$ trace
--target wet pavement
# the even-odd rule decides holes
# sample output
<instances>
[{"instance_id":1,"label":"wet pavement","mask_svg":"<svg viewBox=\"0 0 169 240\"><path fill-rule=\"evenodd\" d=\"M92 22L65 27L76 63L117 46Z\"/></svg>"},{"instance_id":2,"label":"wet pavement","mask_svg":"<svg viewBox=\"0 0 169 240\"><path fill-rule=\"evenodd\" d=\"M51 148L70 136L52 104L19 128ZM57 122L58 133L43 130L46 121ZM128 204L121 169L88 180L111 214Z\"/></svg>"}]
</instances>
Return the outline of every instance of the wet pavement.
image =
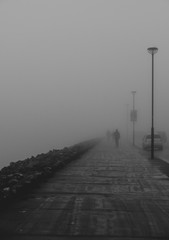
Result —
<instances>
[{"instance_id":1,"label":"wet pavement","mask_svg":"<svg viewBox=\"0 0 169 240\"><path fill-rule=\"evenodd\" d=\"M1 213L0 222L0 233L1 239L15 239L30 240L39 239L45 240L84 239L153 239L169 239L169 178L166 170L167 166L159 162L149 160L144 156L140 154L139 150L128 146L123 146L117 149L112 145L102 142L79 159L72 162L58 172L38 189L34 190L28 195L13 204L6 210Z\"/></svg>"}]
</instances>

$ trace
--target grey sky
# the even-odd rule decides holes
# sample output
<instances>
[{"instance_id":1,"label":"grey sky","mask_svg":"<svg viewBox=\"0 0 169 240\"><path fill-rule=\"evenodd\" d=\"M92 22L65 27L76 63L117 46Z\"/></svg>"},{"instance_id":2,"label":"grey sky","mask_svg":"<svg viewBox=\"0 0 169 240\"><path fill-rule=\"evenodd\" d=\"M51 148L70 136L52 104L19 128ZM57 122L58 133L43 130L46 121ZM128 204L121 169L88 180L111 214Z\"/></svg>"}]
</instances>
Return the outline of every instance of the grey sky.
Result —
<instances>
[{"instance_id":1,"label":"grey sky","mask_svg":"<svg viewBox=\"0 0 169 240\"><path fill-rule=\"evenodd\" d=\"M168 68L169 58L168 49L169 35L168 31L169 15L169 1L164 0L28 0L8 0L0 2L0 108L1 156L2 162L17 160L55 148L67 146L97 135L109 128L120 128L124 133L126 126L126 107L128 103L129 111L132 107L132 98L131 91L136 89L136 107L138 111L137 129L149 130L151 116L150 112L151 104L151 57L147 52L148 47L155 46L159 48L159 52L155 56L155 122L158 129L164 128L168 131L168 121L169 117L168 104L169 100L168 89Z\"/></svg>"}]
</instances>

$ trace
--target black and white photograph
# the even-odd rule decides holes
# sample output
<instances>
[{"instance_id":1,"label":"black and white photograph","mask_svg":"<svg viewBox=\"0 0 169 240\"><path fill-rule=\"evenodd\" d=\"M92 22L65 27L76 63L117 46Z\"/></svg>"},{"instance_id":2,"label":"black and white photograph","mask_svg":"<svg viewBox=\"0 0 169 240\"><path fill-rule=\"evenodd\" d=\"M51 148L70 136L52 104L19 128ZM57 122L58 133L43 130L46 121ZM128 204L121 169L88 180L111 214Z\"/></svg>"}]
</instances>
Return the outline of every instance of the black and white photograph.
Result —
<instances>
[{"instance_id":1,"label":"black and white photograph","mask_svg":"<svg viewBox=\"0 0 169 240\"><path fill-rule=\"evenodd\" d=\"M112 240L169 240L169 30L169 0L0 0L0 240Z\"/></svg>"}]
</instances>

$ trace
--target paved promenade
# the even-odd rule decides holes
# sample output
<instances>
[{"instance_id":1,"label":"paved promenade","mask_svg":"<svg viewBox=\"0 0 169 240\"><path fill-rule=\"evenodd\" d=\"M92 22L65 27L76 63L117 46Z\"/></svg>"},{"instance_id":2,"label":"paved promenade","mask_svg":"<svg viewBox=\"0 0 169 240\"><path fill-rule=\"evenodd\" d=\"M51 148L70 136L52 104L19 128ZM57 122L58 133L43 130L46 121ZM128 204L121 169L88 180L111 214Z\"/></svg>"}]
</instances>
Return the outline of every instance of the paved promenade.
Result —
<instances>
[{"instance_id":1,"label":"paved promenade","mask_svg":"<svg viewBox=\"0 0 169 240\"><path fill-rule=\"evenodd\" d=\"M139 154L138 150L131 147L123 146L117 150L112 144L101 143L78 160L73 161L63 169L58 172L38 189L29 194L26 198L14 204L7 210L1 213L0 222L0 234L4 236L0 239L35 240L51 240L80 239L116 239L120 240L139 239L169 239L169 178L160 169L159 164L155 164L151 161Z\"/></svg>"}]
</instances>

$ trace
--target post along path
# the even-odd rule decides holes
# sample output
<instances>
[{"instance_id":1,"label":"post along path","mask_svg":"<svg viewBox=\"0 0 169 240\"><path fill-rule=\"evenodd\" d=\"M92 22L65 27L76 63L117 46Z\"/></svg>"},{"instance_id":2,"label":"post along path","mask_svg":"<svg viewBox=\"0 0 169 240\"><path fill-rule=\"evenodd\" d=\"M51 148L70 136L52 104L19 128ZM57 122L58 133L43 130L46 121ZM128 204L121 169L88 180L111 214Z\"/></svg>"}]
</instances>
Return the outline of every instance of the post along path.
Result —
<instances>
[{"instance_id":1,"label":"post along path","mask_svg":"<svg viewBox=\"0 0 169 240\"><path fill-rule=\"evenodd\" d=\"M117 149L110 143L102 142L79 159L71 162L63 169L58 172L38 189L34 190L26 197L15 203L0 215L0 235L4 236L0 239L45 240L84 239L145 239L169 239L169 178L160 170L158 166L139 153L138 149L123 146Z\"/></svg>"}]
</instances>

